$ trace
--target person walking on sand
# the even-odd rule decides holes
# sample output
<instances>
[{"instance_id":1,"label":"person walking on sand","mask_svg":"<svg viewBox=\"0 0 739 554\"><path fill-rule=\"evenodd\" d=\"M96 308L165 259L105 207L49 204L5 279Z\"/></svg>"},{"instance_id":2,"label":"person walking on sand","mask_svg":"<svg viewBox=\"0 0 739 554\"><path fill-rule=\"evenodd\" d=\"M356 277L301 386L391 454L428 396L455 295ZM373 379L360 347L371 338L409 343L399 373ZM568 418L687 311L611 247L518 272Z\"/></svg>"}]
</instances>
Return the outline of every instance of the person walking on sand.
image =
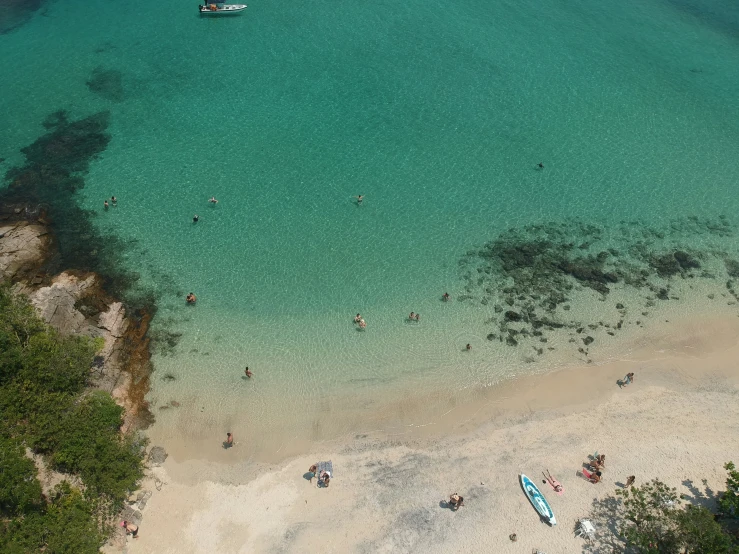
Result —
<instances>
[{"instance_id":1,"label":"person walking on sand","mask_svg":"<svg viewBox=\"0 0 739 554\"><path fill-rule=\"evenodd\" d=\"M223 447L227 449L233 446L233 437L232 433L228 432L227 431L227 436L226 440Z\"/></svg>"},{"instance_id":2,"label":"person walking on sand","mask_svg":"<svg viewBox=\"0 0 739 554\"><path fill-rule=\"evenodd\" d=\"M249 369L248 365L247 367L246 365L245 373L246 377L251 378L253 374Z\"/></svg>"}]
</instances>

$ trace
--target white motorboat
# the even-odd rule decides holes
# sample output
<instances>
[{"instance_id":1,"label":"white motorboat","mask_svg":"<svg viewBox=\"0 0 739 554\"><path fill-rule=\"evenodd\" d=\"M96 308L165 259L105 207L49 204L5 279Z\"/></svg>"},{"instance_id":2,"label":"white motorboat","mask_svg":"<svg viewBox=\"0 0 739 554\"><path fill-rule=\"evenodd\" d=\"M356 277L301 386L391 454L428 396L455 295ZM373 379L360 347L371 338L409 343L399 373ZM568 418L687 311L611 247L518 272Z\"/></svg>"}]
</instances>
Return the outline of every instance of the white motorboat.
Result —
<instances>
[{"instance_id":1,"label":"white motorboat","mask_svg":"<svg viewBox=\"0 0 739 554\"><path fill-rule=\"evenodd\" d=\"M235 4L209 3L211 4L199 5L199 11L201 15L223 15L236 14L240 13L246 9L248 5L242 4Z\"/></svg>"}]
</instances>

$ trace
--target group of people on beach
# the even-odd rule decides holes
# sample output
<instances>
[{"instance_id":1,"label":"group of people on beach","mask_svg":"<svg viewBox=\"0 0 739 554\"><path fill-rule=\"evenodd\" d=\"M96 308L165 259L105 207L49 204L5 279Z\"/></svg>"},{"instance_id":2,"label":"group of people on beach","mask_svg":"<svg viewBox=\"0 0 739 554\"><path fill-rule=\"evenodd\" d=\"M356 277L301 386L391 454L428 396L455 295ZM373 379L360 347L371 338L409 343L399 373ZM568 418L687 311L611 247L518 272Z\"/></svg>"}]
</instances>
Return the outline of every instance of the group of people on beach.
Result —
<instances>
[{"instance_id":1,"label":"group of people on beach","mask_svg":"<svg viewBox=\"0 0 739 554\"><path fill-rule=\"evenodd\" d=\"M331 476L331 472L328 470L322 470L318 476L318 483L324 487L328 487L330 483ZM317 469L317 465L313 463L308 470L311 475L310 480L311 484L313 478L316 477Z\"/></svg>"}]
</instances>

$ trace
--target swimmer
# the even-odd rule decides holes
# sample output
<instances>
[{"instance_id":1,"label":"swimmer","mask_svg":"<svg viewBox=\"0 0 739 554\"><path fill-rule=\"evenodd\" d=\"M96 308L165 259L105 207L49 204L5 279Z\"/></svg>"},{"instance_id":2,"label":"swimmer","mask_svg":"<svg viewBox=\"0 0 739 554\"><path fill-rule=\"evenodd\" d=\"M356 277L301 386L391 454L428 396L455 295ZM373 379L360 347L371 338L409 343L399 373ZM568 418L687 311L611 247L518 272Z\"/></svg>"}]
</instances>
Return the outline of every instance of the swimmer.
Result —
<instances>
[{"instance_id":1,"label":"swimmer","mask_svg":"<svg viewBox=\"0 0 739 554\"><path fill-rule=\"evenodd\" d=\"M539 162L538 164L538 168L540 169L544 169L544 166L542 162Z\"/></svg>"},{"instance_id":2,"label":"swimmer","mask_svg":"<svg viewBox=\"0 0 739 554\"><path fill-rule=\"evenodd\" d=\"M445 302L450 300L450 296L447 291L442 296L442 300L445 301Z\"/></svg>"},{"instance_id":3,"label":"swimmer","mask_svg":"<svg viewBox=\"0 0 739 554\"><path fill-rule=\"evenodd\" d=\"M471 348L471 344L468 343L466 346L466 350L469 351L470 351L472 347Z\"/></svg>"},{"instance_id":4,"label":"swimmer","mask_svg":"<svg viewBox=\"0 0 739 554\"><path fill-rule=\"evenodd\" d=\"M415 320L415 312L411 312L408 317L409 320Z\"/></svg>"},{"instance_id":5,"label":"swimmer","mask_svg":"<svg viewBox=\"0 0 739 554\"><path fill-rule=\"evenodd\" d=\"M419 322L420 320L420 315L421 314L417 313L415 315L415 321Z\"/></svg>"},{"instance_id":6,"label":"swimmer","mask_svg":"<svg viewBox=\"0 0 739 554\"><path fill-rule=\"evenodd\" d=\"M358 323L358 324L361 329L365 329L367 325L364 319L360 319L360 320Z\"/></svg>"},{"instance_id":7,"label":"swimmer","mask_svg":"<svg viewBox=\"0 0 739 554\"><path fill-rule=\"evenodd\" d=\"M193 223L197 223L199 221L199 217L196 213L193 217Z\"/></svg>"},{"instance_id":8,"label":"swimmer","mask_svg":"<svg viewBox=\"0 0 739 554\"><path fill-rule=\"evenodd\" d=\"M248 378L251 378L253 374L249 369L248 365L247 367L246 365L245 374Z\"/></svg>"},{"instance_id":9,"label":"swimmer","mask_svg":"<svg viewBox=\"0 0 739 554\"><path fill-rule=\"evenodd\" d=\"M355 324L356 323L358 323L363 320L362 319L361 315L358 313L354 319Z\"/></svg>"},{"instance_id":10,"label":"swimmer","mask_svg":"<svg viewBox=\"0 0 739 554\"><path fill-rule=\"evenodd\" d=\"M107 200L105 200L104 203L104 209L108 210L109 204Z\"/></svg>"},{"instance_id":11,"label":"swimmer","mask_svg":"<svg viewBox=\"0 0 739 554\"><path fill-rule=\"evenodd\" d=\"M361 205L363 201L364 196L363 195L359 195L357 196L353 196L357 201L357 205Z\"/></svg>"},{"instance_id":12,"label":"swimmer","mask_svg":"<svg viewBox=\"0 0 739 554\"><path fill-rule=\"evenodd\" d=\"M114 196L111 197L111 202L113 205L117 205L117 198Z\"/></svg>"},{"instance_id":13,"label":"swimmer","mask_svg":"<svg viewBox=\"0 0 739 554\"><path fill-rule=\"evenodd\" d=\"M186 302L190 304L194 304L196 301L196 296L193 294L195 293L190 292L186 297Z\"/></svg>"},{"instance_id":14,"label":"swimmer","mask_svg":"<svg viewBox=\"0 0 739 554\"><path fill-rule=\"evenodd\" d=\"M213 195L209 200L210 203L217 204L218 202L218 201Z\"/></svg>"}]
</instances>

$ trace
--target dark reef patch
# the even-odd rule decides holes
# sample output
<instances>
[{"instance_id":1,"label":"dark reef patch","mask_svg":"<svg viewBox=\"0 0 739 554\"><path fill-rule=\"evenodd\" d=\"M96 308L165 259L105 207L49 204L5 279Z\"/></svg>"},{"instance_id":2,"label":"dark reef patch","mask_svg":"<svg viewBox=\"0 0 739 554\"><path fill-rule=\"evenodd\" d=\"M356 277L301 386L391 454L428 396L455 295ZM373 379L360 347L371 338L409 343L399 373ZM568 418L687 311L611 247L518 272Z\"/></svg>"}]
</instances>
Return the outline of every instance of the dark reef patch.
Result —
<instances>
[{"instance_id":1,"label":"dark reef patch","mask_svg":"<svg viewBox=\"0 0 739 554\"><path fill-rule=\"evenodd\" d=\"M98 66L93 71L90 79L86 83L89 90L110 101L118 103L124 101L124 91L122 75L119 70L108 69Z\"/></svg>"},{"instance_id":2,"label":"dark reef patch","mask_svg":"<svg viewBox=\"0 0 739 554\"><path fill-rule=\"evenodd\" d=\"M48 224L54 235L56 252L42 269L49 275L72 269L97 273L102 279L105 292L124 301L130 314L143 311L152 316L156 307L156 299L152 293L137 286L139 275L122 267L120 261L126 250L133 245L111 235L102 235L92 223L96 213L79 207L76 193L84 187L84 177L91 163L105 151L111 139L108 132L109 112L100 112L78 120L70 120L66 112L58 111L49 115L43 123L48 132L21 150L26 160L24 165L10 168L5 175L6 188L0 190L0 205L25 205L24 214L27 219L39 219Z\"/></svg>"},{"instance_id":3,"label":"dark reef patch","mask_svg":"<svg viewBox=\"0 0 739 554\"><path fill-rule=\"evenodd\" d=\"M586 328L604 334L580 338L587 348L599 336L613 336L627 324L627 307L618 301L611 323L578 321L570 310L576 294L593 291L604 301L616 285L622 289L644 289L643 306L636 313L656 305L657 300L678 300L670 292L673 279L717 279L716 275L703 267L708 264L712 271L723 261L729 278L725 288L736 297L733 278L739 278L739 262L715 245L698 251L689 247L698 237L729 244L736 236L736 228L723 216L716 219L689 217L671 222L663 228L655 228L639 222L623 222L614 229L584 222L548 223L508 229L481 247L467 252L458 262L464 287L457 299L492 305L494 316L485 322L498 328L484 332L488 340L497 340L510 346L518 346L531 336L536 343L547 340L546 332L562 329L570 331L570 342ZM587 350L580 347L579 351L587 357Z\"/></svg>"},{"instance_id":4,"label":"dark reef patch","mask_svg":"<svg viewBox=\"0 0 739 554\"><path fill-rule=\"evenodd\" d=\"M44 0L0 0L0 35L8 33L20 27L30 21L31 17L44 5Z\"/></svg>"}]
</instances>

